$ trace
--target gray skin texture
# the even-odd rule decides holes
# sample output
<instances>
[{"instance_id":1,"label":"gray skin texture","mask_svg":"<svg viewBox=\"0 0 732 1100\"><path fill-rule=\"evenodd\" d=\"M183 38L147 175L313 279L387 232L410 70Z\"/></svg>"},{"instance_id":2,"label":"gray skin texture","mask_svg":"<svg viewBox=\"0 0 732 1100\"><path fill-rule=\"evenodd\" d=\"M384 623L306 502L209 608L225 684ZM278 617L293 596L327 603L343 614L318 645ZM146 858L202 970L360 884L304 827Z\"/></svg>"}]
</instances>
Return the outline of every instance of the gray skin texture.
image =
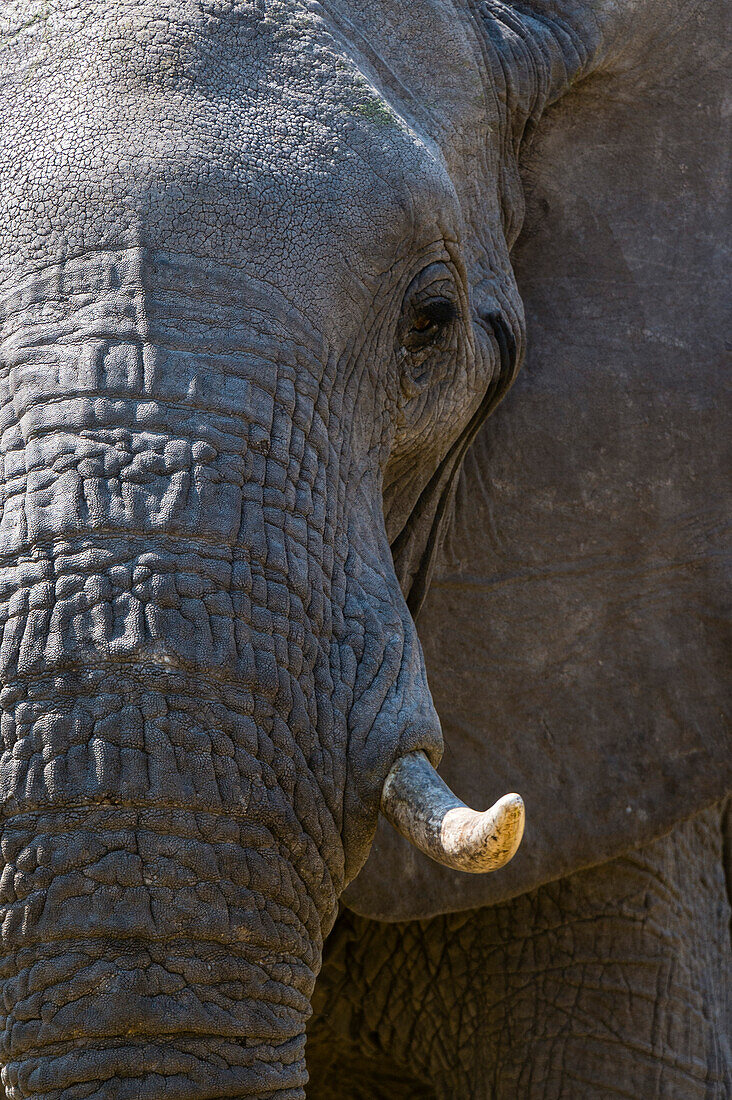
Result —
<instances>
[{"instance_id":1,"label":"gray skin texture","mask_svg":"<svg viewBox=\"0 0 732 1100\"><path fill-rule=\"evenodd\" d=\"M724 1100L732 1094L732 993L729 980L730 905L724 895L724 846L731 839L723 809L714 807L677 826L667 836L604 865L567 876L514 899L493 906L406 923L380 923L345 911L329 940L316 992L307 1048L311 1100L641 1100Z\"/></svg>"},{"instance_id":2,"label":"gray skin texture","mask_svg":"<svg viewBox=\"0 0 732 1100\"><path fill-rule=\"evenodd\" d=\"M523 308L509 256L525 214L518 154L546 107L583 76L635 72L656 44L659 11L670 31L694 21L694 5L583 3L516 6L450 0L392 3L208 0L12 0L0 8L0 299L2 311L0 658L3 956L3 1080L9 1100L206 1100L216 1097L303 1097L305 1028L325 940L336 918L339 897L368 857L384 778L397 756L420 747L438 764L444 744L413 619L426 596L466 445L513 379L525 345ZM674 790L663 788L651 833L720 795L725 773L714 730L702 735L707 765L678 770ZM546 849L517 891L627 847L639 837L604 819L601 845L587 823L585 847L552 863ZM445 910L445 883L435 878L425 911ZM388 853L381 872L385 898L397 881ZM421 916L418 881L403 892Z\"/></svg>"}]
</instances>

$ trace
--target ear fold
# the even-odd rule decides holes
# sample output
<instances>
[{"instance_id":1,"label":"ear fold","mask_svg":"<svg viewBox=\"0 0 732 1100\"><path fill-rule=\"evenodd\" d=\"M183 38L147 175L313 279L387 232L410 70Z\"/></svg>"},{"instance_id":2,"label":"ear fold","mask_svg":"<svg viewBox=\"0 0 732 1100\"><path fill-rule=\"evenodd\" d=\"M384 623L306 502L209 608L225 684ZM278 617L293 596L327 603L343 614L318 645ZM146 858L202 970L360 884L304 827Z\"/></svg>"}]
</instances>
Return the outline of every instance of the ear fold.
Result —
<instances>
[{"instance_id":1,"label":"ear fold","mask_svg":"<svg viewBox=\"0 0 732 1100\"><path fill-rule=\"evenodd\" d=\"M603 41L614 35L617 18L606 27L601 24L594 13L592 4L551 3L543 2L528 4L505 3L500 0L476 0L470 4L483 36L487 56L492 52L500 58L504 70L506 105L512 132L516 146L522 140L528 123L537 120L546 108L567 92L571 84L591 68L599 68Z\"/></svg>"},{"instance_id":2,"label":"ear fold","mask_svg":"<svg viewBox=\"0 0 732 1100\"><path fill-rule=\"evenodd\" d=\"M724 719L727 652L723 535L729 510L724 495L730 433L724 396L724 336L729 324L724 253L726 149L721 110L725 16L723 0L710 0L702 7L668 3L662 39L634 68L628 42L614 43L615 58L624 50L623 68L579 85L543 118L521 169L529 200L525 229L512 257L527 313L528 359L511 394L480 431L460 476L454 520L419 625L446 745L441 773L460 796L478 809L517 789L527 801L527 829L514 862L493 876L467 876L435 866L382 824L370 860L344 898L355 911L383 919L409 919L496 902L655 837L732 788L732 742ZM570 11L611 12L620 4L577 4ZM552 15L561 5L533 3L532 10Z\"/></svg>"}]
</instances>

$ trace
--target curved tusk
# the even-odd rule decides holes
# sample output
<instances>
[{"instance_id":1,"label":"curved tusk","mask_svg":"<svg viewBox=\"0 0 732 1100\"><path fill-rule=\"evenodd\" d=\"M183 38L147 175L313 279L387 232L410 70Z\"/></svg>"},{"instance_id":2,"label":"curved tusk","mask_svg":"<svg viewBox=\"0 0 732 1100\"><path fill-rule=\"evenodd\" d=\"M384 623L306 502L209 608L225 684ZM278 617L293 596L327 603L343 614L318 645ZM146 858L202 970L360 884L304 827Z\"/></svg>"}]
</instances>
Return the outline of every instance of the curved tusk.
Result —
<instances>
[{"instance_id":1,"label":"curved tusk","mask_svg":"<svg viewBox=\"0 0 732 1100\"><path fill-rule=\"evenodd\" d=\"M440 777L423 752L415 751L399 759L389 772L382 791L381 810L391 825L417 848L434 860L451 868L467 872L480 873L497 870L509 862L517 850L523 835L525 814L523 799L515 793L505 795L489 809L481 813L471 809L458 799Z\"/></svg>"}]
</instances>

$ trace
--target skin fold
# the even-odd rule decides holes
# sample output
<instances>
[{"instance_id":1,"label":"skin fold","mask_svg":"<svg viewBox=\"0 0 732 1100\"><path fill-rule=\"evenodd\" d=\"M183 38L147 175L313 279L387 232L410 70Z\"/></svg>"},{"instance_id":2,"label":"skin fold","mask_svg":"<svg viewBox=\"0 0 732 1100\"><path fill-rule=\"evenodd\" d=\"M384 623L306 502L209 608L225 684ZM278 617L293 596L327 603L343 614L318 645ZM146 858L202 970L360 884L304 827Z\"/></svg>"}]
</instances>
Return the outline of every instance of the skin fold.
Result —
<instances>
[{"instance_id":1,"label":"skin fold","mask_svg":"<svg viewBox=\"0 0 732 1100\"><path fill-rule=\"evenodd\" d=\"M510 258L525 212L518 156L545 109L602 66L625 66L653 40L660 2L516 5L468 0L368 0L7 0L0 7L0 774L2 1079L8 1100L303 1100L306 1087L305 1033L326 940L338 918L340 898L364 865L376 830L382 787L396 760L419 750L437 767L444 745L415 623L436 565L464 457L481 424L510 388L524 354L526 321ZM588 905L593 915L557 959L576 986L577 1004L630 1004L620 1032L642 1048L641 1095L673 1095L655 1080L723 1081L707 978L716 968L719 842L712 813L650 849L469 917L449 916L411 930L340 917L319 992L314 1089L347 1087L317 1053L318 1029L343 1014L332 1042L357 1068L381 1050L394 1078L445 1096L483 1095L489 1076L500 1095L565 1095L556 1049L564 1024L548 1008L569 993L541 977L541 1000L522 987L531 936L539 952ZM699 903L712 940L683 942L683 968L671 975L674 1003L706 1020L671 1065L671 1000L649 1018L659 929L667 922L674 951L692 925L682 893ZM370 956L398 955L403 935L405 967L354 1006ZM399 1034L425 979L436 987L423 1040ZM555 1093L537 1093L526 1057L530 1030ZM495 1036L503 987L514 1039L497 1060ZM582 1071L595 1084L608 1067L601 1035ZM476 954L486 983L478 1017L471 986ZM620 961L605 979L596 967L615 951ZM460 1013L458 1050L448 1038Z\"/></svg>"}]
</instances>

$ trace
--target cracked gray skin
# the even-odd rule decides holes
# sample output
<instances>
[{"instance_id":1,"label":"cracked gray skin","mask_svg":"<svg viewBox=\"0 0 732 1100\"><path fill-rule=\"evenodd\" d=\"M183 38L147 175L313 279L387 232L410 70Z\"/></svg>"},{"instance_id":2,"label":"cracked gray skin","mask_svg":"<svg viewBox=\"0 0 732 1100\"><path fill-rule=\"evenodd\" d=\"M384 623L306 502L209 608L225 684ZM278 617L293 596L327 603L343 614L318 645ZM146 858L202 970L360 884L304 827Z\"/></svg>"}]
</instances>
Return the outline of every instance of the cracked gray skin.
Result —
<instances>
[{"instance_id":1,"label":"cracked gray skin","mask_svg":"<svg viewBox=\"0 0 732 1100\"><path fill-rule=\"evenodd\" d=\"M457 1097L478 1100L565 1100L653 1097L658 1100L724 1100L732 1089L732 999L729 980L730 907L725 896L725 845L729 859L730 818L716 806L675 827L669 835L607 864L568 876L498 905L403 923L376 922L345 910L326 946L324 965L317 985L307 1050L310 1075L308 1094L316 1100L452 1100Z\"/></svg>"},{"instance_id":2,"label":"cracked gray skin","mask_svg":"<svg viewBox=\"0 0 732 1100\"><path fill-rule=\"evenodd\" d=\"M2 728L3 1081L9 1100L208 1100L217 1097L302 1098L306 1087L305 1030L326 937L336 921L339 898L368 858L384 779L398 756L422 748L437 765L443 740L413 619L427 593L466 446L514 378L525 344L522 304L509 256L522 224L524 204L518 161L523 139L571 83L652 40L658 5L539 3L529 8L440 0L409 5L289 0L12 1L0 10L0 296L2 300L2 524L0 528L0 665ZM415 1081L433 1081L438 1095L486 1095L485 1039L470 1031L480 1059L415 1053ZM347 915L338 926L333 958L355 937L379 955L395 927ZM647 826L656 833L720 796L720 782L695 775L694 793ZM708 911L722 912L716 818L706 810L699 846L710 856ZM482 922L500 922L502 910L485 909L464 926L437 915L436 944L463 926L467 966ZM608 905L616 905L623 872L605 869ZM660 872L651 857L632 872L651 887ZM349 963L348 1004L363 974L359 959ZM658 1097L683 1095L663 1086L663 1043L659 1044ZM575 886L569 878L556 904L572 911ZM562 867L614 854L605 844ZM311 1089L329 1089L341 1070L329 1068ZM448 997L433 1019L449 1033ZM327 968L320 1003L339 985ZM379 1007L389 1021L398 980ZM469 1014L475 992L468 982L459 995ZM547 865L523 889L558 874ZM704 1056L706 1030L689 1058Z\"/></svg>"}]
</instances>

